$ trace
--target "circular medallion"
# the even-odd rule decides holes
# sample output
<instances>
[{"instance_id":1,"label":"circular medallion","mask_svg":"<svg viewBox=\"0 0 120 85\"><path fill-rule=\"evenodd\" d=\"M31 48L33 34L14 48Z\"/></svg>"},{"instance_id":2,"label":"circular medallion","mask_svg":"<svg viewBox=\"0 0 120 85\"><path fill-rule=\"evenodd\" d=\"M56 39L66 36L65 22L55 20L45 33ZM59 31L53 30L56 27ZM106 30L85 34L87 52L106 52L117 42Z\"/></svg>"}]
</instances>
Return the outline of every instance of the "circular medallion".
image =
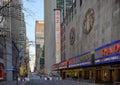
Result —
<instances>
[{"instance_id":1,"label":"circular medallion","mask_svg":"<svg viewBox=\"0 0 120 85\"><path fill-rule=\"evenodd\" d=\"M94 20L94 10L90 8L89 8L87 12L86 13L85 18L83 22L83 29L84 33L88 34L91 30L93 28Z\"/></svg>"},{"instance_id":2,"label":"circular medallion","mask_svg":"<svg viewBox=\"0 0 120 85\"><path fill-rule=\"evenodd\" d=\"M70 33L70 45L73 45L75 41L75 28L71 28Z\"/></svg>"}]
</instances>

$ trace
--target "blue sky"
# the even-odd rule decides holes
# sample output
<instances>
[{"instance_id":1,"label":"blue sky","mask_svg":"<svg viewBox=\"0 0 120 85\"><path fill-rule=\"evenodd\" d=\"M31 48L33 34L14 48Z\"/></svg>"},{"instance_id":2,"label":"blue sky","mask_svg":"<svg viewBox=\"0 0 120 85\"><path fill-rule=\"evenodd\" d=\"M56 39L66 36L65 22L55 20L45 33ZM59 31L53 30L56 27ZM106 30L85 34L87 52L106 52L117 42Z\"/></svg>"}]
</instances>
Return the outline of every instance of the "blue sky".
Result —
<instances>
[{"instance_id":1,"label":"blue sky","mask_svg":"<svg viewBox=\"0 0 120 85\"><path fill-rule=\"evenodd\" d=\"M24 10L25 14L26 26L27 31L27 35L30 41L32 40L33 42L35 38L34 34L35 32L35 21L38 20L44 20L44 2L43 1L45 0L25 0L23 1L24 5L24 8L25 12Z\"/></svg>"},{"instance_id":2,"label":"blue sky","mask_svg":"<svg viewBox=\"0 0 120 85\"><path fill-rule=\"evenodd\" d=\"M30 42L31 41L35 41L35 21L38 20L44 20L44 0L23 0L24 7L23 8L24 11L26 24L27 36ZM33 49L35 48L30 48Z\"/></svg>"},{"instance_id":3,"label":"blue sky","mask_svg":"<svg viewBox=\"0 0 120 85\"><path fill-rule=\"evenodd\" d=\"M25 19L26 25L27 36L30 42L31 41L35 41L35 21L38 20L44 20L44 0L23 0L23 6L24 4L23 9L25 15ZM34 57L35 53L35 46L30 46L30 51L29 49L30 55L32 58L31 60L33 60L29 63L31 63L30 67L31 65L31 70L35 69L34 68L34 60L32 59L35 59L35 55Z\"/></svg>"}]
</instances>

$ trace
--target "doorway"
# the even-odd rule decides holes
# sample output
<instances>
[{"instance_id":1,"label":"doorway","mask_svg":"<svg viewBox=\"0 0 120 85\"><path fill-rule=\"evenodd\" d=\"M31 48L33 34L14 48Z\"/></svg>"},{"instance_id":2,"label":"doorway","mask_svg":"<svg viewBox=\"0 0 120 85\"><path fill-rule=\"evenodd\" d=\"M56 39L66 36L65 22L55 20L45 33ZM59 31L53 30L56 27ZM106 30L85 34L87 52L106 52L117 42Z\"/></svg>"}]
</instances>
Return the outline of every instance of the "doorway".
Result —
<instances>
[{"instance_id":1,"label":"doorway","mask_svg":"<svg viewBox=\"0 0 120 85\"><path fill-rule=\"evenodd\" d=\"M110 82L114 82L114 69L113 69L111 70L110 71Z\"/></svg>"},{"instance_id":2,"label":"doorway","mask_svg":"<svg viewBox=\"0 0 120 85\"><path fill-rule=\"evenodd\" d=\"M81 80L82 76L82 71L79 71L79 77Z\"/></svg>"},{"instance_id":3,"label":"doorway","mask_svg":"<svg viewBox=\"0 0 120 85\"><path fill-rule=\"evenodd\" d=\"M96 70L96 81L101 81L101 76L102 78L101 74L101 70Z\"/></svg>"},{"instance_id":4,"label":"doorway","mask_svg":"<svg viewBox=\"0 0 120 85\"><path fill-rule=\"evenodd\" d=\"M65 79L66 77L66 72L63 72L62 74L62 78Z\"/></svg>"},{"instance_id":5,"label":"doorway","mask_svg":"<svg viewBox=\"0 0 120 85\"><path fill-rule=\"evenodd\" d=\"M118 79L120 83L120 69L118 69Z\"/></svg>"}]
</instances>

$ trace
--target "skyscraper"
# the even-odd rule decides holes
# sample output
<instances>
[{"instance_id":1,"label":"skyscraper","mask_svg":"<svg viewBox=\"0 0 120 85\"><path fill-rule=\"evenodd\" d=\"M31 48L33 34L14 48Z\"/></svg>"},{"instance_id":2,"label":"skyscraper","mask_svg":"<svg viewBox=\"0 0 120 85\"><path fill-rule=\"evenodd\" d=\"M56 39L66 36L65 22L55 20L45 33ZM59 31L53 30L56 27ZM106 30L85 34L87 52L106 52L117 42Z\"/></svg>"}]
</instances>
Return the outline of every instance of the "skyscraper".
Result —
<instances>
[{"instance_id":1,"label":"skyscraper","mask_svg":"<svg viewBox=\"0 0 120 85\"><path fill-rule=\"evenodd\" d=\"M55 46L56 44L55 29L56 31L55 26L55 13L54 9L60 9L61 11L61 22L65 16L68 11L66 10L69 10L72 5L71 2L72 4L73 0L44 0L44 12L45 16L44 14L45 26L45 69L46 73L50 73L52 71L51 67L56 61L56 46Z\"/></svg>"},{"instance_id":2,"label":"skyscraper","mask_svg":"<svg viewBox=\"0 0 120 85\"><path fill-rule=\"evenodd\" d=\"M54 10L56 7L56 0L44 0L44 15L45 29L44 30L45 34L44 38L45 36L45 71L46 73L50 73L51 71L51 67L55 62L55 58L56 60L55 55L55 28L54 24L55 26L54 21Z\"/></svg>"},{"instance_id":3,"label":"skyscraper","mask_svg":"<svg viewBox=\"0 0 120 85\"><path fill-rule=\"evenodd\" d=\"M44 48L44 22L42 21L36 21L35 24L35 35L36 49L36 59L35 70L38 71L40 70L40 68L44 67L44 56L42 55L44 51L43 52Z\"/></svg>"},{"instance_id":4,"label":"skyscraper","mask_svg":"<svg viewBox=\"0 0 120 85\"><path fill-rule=\"evenodd\" d=\"M72 6L72 5L74 1L75 0L56 0L56 8L61 10L61 17L64 18L67 14Z\"/></svg>"},{"instance_id":5,"label":"skyscraper","mask_svg":"<svg viewBox=\"0 0 120 85\"><path fill-rule=\"evenodd\" d=\"M24 19L24 15L22 11L21 4L18 0L1 0L0 2L2 1L1 5L4 5L4 7L1 7L0 11L1 15L0 13L0 20L2 15L3 17L3 22L1 19L0 25L0 29L1 33L6 33L5 35L7 36L3 37L0 36L1 40L1 42L4 42L4 49L2 50L2 46L0 48L2 51L4 52L1 52L1 57L2 55L3 59L0 59L0 62L4 64L0 64L0 73L1 71L1 66L4 66L4 71L5 69L4 74L5 74L4 77L4 81L5 79L11 81L9 80L17 79L17 71L15 71L15 68L18 68L18 62L19 58L20 58L18 53L20 52L21 47L24 49L22 49L23 53L22 51L22 55L23 57L25 52L23 50L24 50L26 43L26 32ZM0 44L2 45L2 43Z\"/></svg>"}]
</instances>

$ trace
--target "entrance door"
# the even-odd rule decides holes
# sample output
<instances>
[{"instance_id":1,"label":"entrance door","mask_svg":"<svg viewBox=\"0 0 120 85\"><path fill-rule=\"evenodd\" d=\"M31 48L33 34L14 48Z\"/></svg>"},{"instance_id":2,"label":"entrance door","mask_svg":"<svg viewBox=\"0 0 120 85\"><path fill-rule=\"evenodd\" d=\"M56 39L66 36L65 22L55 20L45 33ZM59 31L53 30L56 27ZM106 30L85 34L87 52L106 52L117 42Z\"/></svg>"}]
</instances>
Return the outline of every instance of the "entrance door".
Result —
<instances>
[{"instance_id":1,"label":"entrance door","mask_svg":"<svg viewBox=\"0 0 120 85\"><path fill-rule=\"evenodd\" d=\"M114 80L114 70L112 70L114 69L110 70L110 82L113 82Z\"/></svg>"},{"instance_id":2,"label":"entrance door","mask_svg":"<svg viewBox=\"0 0 120 85\"><path fill-rule=\"evenodd\" d=\"M63 72L62 76L63 78L64 80L66 76L66 72Z\"/></svg>"},{"instance_id":3,"label":"entrance door","mask_svg":"<svg viewBox=\"0 0 120 85\"><path fill-rule=\"evenodd\" d=\"M118 71L118 79L120 83L120 68Z\"/></svg>"},{"instance_id":4,"label":"entrance door","mask_svg":"<svg viewBox=\"0 0 120 85\"><path fill-rule=\"evenodd\" d=\"M84 77L85 79L89 79L89 71L85 71Z\"/></svg>"},{"instance_id":5,"label":"entrance door","mask_svg":"<svg viewBox=\"0 0 120 85\"><path fill-rule=\"evenodd\" d=\"M101 81L101 70L97 70L96 73L96 79L97 81Z\"/></svg>"},{"instance_id":6,"label":"entrance door","mask_svg":"<svg viewBox=\"0 0 120 85\"><path fill-rule=\"evenodd\" d=\"M79 71L79 77L81 80L82 76L82 71Z\"/></svg>"}]
</instances>

